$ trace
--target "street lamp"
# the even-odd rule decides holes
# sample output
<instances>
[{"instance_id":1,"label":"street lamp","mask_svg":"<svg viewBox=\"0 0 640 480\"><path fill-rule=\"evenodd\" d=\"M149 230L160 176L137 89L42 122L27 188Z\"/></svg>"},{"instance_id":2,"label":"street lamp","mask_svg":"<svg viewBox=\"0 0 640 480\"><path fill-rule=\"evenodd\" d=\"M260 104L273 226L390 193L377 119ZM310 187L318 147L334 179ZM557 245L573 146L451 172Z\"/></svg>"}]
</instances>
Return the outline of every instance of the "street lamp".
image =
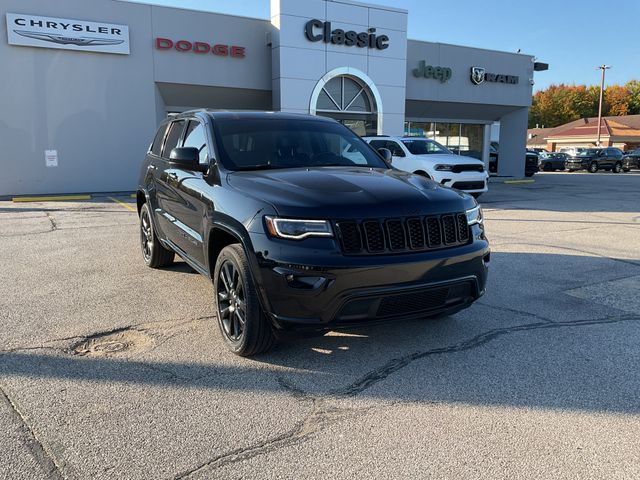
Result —
<instances>
[{"instance_id":1,"label":"street lamp","mask_svg":"<svg viewBox=\"0 0 640 480\"><path fill-rule=\"evenodd\" d=\"M604 64L596 68L602 71L601 83L600 88L599 104L598 117L598 123L597 140L596 144L599 148L600 144L601 131L602 111L603 95L605 75L605 71L611 68L611 66L604 65Z\"/></svg>"}]
</instances>

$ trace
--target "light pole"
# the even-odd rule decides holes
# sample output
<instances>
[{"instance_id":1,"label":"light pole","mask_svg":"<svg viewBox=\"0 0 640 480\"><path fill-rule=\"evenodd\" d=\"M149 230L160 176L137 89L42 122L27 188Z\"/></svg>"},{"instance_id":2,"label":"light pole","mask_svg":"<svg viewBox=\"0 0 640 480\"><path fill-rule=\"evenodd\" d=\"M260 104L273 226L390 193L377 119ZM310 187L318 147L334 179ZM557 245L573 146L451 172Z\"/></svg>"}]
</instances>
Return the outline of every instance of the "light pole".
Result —
<instances>
[{"instance_id":1,"label":"light pole","mask_svg":"<svg viewBox=\"0 0 640 480\"><path fill-rule=\"evenodd\" d=\"M601 129L602 113L603 95L605 75L605 71L611 68L611 66L604 65L604 64L596 68L601 70L602 72L599 101L598 120L598 124L597 139L596 146L600 146Z\"/></svg>"}]
</instances>

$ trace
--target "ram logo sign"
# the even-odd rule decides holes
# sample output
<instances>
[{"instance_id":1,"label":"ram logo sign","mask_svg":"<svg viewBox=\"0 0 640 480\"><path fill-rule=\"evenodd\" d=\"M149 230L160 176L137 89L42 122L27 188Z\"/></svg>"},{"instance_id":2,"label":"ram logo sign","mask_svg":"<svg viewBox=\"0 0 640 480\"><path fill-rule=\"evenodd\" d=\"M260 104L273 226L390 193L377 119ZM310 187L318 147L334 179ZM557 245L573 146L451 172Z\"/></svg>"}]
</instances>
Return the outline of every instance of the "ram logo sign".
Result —
<instances>
[{"instance_id":1,"label":"ram logo sign","mask_svg":"<svg viewBox=\"0 0 640 480\"><path fill-rule=\"evenodd\" d=\"M93 22L58 18L30 15L7 13L6 16L8 43L13 45L88 51L121 54L129 54L129 35L128 26L101 22Z\"/></svg>"}]
</instances>

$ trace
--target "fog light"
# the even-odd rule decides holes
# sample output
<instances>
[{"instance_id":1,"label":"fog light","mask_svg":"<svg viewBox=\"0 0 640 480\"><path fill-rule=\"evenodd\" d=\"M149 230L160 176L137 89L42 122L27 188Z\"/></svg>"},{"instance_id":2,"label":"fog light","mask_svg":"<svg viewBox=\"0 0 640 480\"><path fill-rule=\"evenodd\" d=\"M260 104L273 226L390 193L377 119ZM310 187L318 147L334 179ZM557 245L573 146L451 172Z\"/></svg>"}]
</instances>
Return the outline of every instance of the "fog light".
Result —
<instances>
[{"instance_id":1,"label":"fog light","mask_svg":"<svg viewBox=\"0 0 640 480\"><path fill-rule=\"evenodd\" d=\"M313 290L319 288L323 285L325 281L325 277L311 276L304 276L292 274L285 275L285 277L289 286L293 288L302 289Z\"/></svg>"}]
</instances>

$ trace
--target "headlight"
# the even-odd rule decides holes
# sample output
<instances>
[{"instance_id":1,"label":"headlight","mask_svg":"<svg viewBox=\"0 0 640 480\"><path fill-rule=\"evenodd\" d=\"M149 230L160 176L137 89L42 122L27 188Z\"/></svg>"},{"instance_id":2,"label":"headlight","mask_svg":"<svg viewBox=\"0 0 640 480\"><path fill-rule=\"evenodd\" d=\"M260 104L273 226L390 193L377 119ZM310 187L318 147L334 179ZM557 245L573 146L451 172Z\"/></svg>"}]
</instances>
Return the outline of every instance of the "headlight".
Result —
<instances>
[{"instance_id":1,"label":"headlight","mask_svg":"<svg viewBox=\"0 0 640 480\"><path fill-rule=\"evenodd\" d=\"M452 171L453 167L453 165L445 164L439 164L435 166L435 170L440 171Z\"/></svg>"},{"instance_id":2,"label":"headlight","mask_svg":"<svg viewBox=\"0 0 640 480\"><path fill-rule=\"evenodd\" d=\"M477 206L471 209L466 210L466 214L467 220L469 226L476 224L482 224L483 218L482 210L480 206Z\"/></svg>"},{"instance_id":3,"label":"headlight","mask_svg":"<svg viewBox=\"0 0 640 480\"><path fill-rule=\"evenodd\" d=\"M265 219L268 232L274 237L295 240L301 240L308 237L333 237L333 233L329 222L325 220L313 220L291 219L271 217L267 216Z\"/></svg>"}]
</instances>

